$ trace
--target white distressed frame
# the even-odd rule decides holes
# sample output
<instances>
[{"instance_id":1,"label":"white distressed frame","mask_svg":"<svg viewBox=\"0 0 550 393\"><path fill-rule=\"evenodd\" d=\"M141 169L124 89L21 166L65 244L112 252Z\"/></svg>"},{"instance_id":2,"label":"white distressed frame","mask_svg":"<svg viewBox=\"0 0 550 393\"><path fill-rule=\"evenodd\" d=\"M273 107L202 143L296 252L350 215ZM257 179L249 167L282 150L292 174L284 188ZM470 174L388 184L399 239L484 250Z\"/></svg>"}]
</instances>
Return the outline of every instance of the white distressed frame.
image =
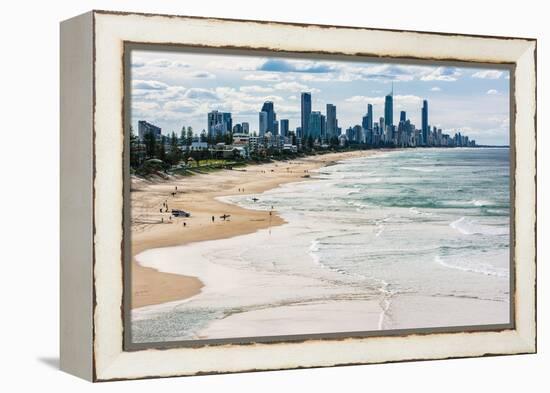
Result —
<instances>
[{"instance_id":1,"label":"white distressed frame","mask_svg":"<svg viewBox=\"0 0 550 393\"><path fill-rule=\"evenodd\" d=\"M263 22L100 12L93 12L94 76L94 188L94 287L92 380L104 380L189 375L195 374L326 366L503 354L532 353L536 351L536 253L535 249L536 209L536 40L377 30L358 28L315 26ZM390 337L353 338L340 340L311 340L301 343L205 346L198 348L151 349L128 352L123 351L123 328L122 307L123 279L121 246L123 237L123 78L123 42L175 44L194 46L231 47L304 52L331 52L347 55L369 55L408 58L422 58L490 63L515 63L515 131L520 137L515 139L515 276L515 329L495 332L444 333Z\"/></svg>"}]
</instances>

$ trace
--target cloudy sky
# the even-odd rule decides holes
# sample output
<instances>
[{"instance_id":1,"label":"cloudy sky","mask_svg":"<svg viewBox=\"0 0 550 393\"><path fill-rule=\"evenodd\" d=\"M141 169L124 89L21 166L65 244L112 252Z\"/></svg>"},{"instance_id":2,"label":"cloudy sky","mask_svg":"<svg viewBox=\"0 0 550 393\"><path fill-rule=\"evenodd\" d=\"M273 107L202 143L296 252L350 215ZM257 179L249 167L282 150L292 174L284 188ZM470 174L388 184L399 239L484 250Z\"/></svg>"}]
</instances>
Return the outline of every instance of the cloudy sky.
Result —
<instances>
[{"instance_id":1,"label":"cloudy sky","mask_svg":"<svg viewBox=\"0 0 550 393\"><path fill-rule=\"evenodd\" d=\"M192 126L196 134L206 128L208 112L215 109L232 113L233 123L250 122L251 131L258 131L258 114L264 101L269 100L274 102L277 119L289 118L291 130L300 125L300 92L307 91L312 93L312 109L326 113L326 103L336 104L339 124L343 130L356 124L360 124L368 103L373 104L375 122L383 113L384 96L389 93L393 82L394 90L394 121L399 118L399 111L404 110L418 129L421 124L421 107L423 98L429 100L429 122L449 133L459 130L483 144L509 144L509 72L505 70L358 62L352 62L280 58L149 51L133 51L131 55L132 111L132 125L137 130L137 120L146 120L161 127L164 135L174 131L178 133L182 126Z\"/></svg>"}]
</instances>

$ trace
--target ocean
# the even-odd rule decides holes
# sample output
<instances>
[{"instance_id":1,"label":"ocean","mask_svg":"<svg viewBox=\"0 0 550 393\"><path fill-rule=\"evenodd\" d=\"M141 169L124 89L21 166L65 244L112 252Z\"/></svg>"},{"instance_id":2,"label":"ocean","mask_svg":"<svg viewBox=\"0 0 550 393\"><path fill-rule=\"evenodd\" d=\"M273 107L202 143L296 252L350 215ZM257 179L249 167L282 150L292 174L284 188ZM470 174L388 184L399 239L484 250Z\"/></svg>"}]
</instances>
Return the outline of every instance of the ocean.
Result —
<instances>
[{"instance_id":1,"label":"ocean","mask_svg":"<svg viewBox=\"0 0 550 393\"><path fill-rule=\"evenodd\" d=\"M223 201L251 209L274 210L284 218L287 224L234 238L145 251L136 257L140 263L164 271L197 276L206 284L202 292L191 299L133 310L132 332L133 342L154 342L195 339L280 335L478 325L508 323L510 306L510 185L509 148L458 148L453 149L412 149L380 152L372 156L347 160L322 168L309 179L284 185L261 194L224 197Z\"/></svg>"}]
</instances>

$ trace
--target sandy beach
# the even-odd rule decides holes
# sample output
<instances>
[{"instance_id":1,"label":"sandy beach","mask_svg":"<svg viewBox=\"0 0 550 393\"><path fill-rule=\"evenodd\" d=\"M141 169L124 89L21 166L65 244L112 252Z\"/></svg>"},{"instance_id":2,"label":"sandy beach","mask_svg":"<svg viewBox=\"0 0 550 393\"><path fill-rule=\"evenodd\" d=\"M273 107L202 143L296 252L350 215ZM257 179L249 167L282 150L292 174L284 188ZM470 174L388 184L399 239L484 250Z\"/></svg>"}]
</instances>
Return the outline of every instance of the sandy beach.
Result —
<instances>
[{"instance_id":1,"label":"sandy beach","mask_svg":"<svg viewBox=\"0 0 550 393\"><path fill-rule=\"evenodd\" d=\"M131 240L132 244L132 308L136 308L185 299L199 293L204 285L198 278L176 274L160 272L155 269L139 265L134 257L146 250L238 236L283 224L284 220L278 216L276 211L270 212L245 209L235 205L221 202L218 198L233 195L257 194L285 183L307 180L309 172L340 160L369 155L373 151L355 151L314 156L285 162L276 162L259 165L254 165L232 170L223 170L201 175L174 177L168 179L146 180L133 177L131 194L132 214ZM181 209L192 213L190 218L181 218L171 217L171 209ZM225 220L219 217L224 215L231 215Z\"/></svg>"},{"instance_id":2,"label":"sandy beach","mask_svg":"<svg viewBox=\"0 0 550 393\"><path fill-rule=\"evenodd\" d=\"M273 163L188 177L149 181L134 179L134 206L134 306L132 310L132 338L138 343L206 339L260 337L286 335L480 325L505 325L509 320L508 234L506 210L507 202L499 193L505 184L483 193L476 188L468 189L472 181L469 167L462 165L464 158L473 160L485 151L375 152L317 156L286 163ZM172 207L190 211L193 215L187 219L169 217ZM505 164L494 158L487 172L506 171ZM452 173L445 188L448 192L441 192L442 173ZM435 164L443 161L449 164L441 168ZM232 216L225 221L219 217L225 214Z\"/></svg>"}]
</instances>

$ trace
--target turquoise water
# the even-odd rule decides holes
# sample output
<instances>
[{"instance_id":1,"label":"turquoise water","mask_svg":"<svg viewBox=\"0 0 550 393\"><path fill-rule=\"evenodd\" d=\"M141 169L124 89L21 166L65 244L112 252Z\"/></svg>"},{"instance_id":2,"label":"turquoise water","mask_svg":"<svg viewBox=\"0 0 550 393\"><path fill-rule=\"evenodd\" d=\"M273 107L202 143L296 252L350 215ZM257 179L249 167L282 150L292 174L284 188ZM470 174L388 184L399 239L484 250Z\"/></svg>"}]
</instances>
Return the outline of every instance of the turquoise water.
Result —
<instances>
[{"instance_id":1,"label":"turquoise water","mask_svg":"<svg viewBox=\"0 0 550 393\"><path fill-rule=\"evenodd\" d=\"M509 148L464 148L460 149L416 149L381 153L372 157L349 160L321 170L316 181L287 185L258 196L261 201L254 203L248 198L238 198L233 201L250 208L275 208L293 225L303 225L305 238L307 230L317 233L310 242L309 254L320 264L345 274L379 279L388 289L398 293L462 296L503 301L509 301L509 223L510 219L509 168Z\"/></svg>"},{"instance_id":2,"label":"turquoise water","mask_svg":"<svg viewBox=\"0 0 550 393\"><path fill-rule=\"evenodd\" d=\"M380 152L372 156L347 160L322 169L306 181L288 184L260 194L228 197L223 200L251 209L268 210L273 208L287 221L285 225L234 238L148 251L139 256L145 265L176 273L197 276L206 284L201 294L183 302L135 311L132 329L135 342L196 339L211 322L236 314L291 305L325 304L331 302L377 300L380 304L380 318L378 324L360 330L391 329L507 322L510 296L509 247L510 198L509 189L509 149L459 148L453 149L416 149ZM258 326L257 336L267 335L271 326ZM227 337L239 337L239 331L227 333ZM305 324L315 324L315 320L304 319ZM301 334L299 330L287 334Z\"/></svg>"}]
</instances>

